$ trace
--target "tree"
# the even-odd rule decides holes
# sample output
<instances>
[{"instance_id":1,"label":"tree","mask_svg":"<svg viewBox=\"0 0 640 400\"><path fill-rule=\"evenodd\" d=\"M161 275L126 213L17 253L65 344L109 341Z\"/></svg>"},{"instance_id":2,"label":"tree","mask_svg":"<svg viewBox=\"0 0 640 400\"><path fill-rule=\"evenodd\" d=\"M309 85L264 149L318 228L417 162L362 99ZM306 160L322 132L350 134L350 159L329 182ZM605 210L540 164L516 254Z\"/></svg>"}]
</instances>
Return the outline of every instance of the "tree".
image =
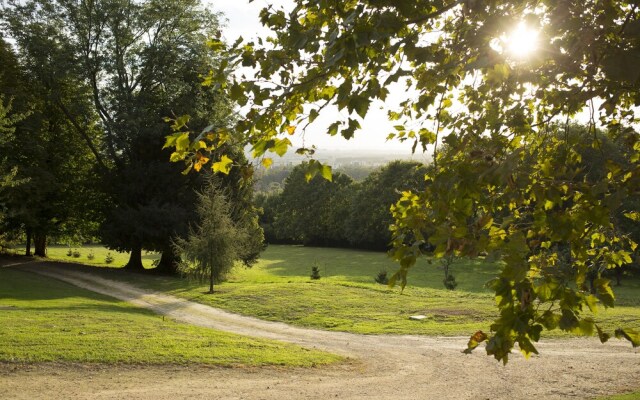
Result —
<instances>
[{"instance_id":1,"label":"tree","mask_svg":"<svg viewBox=\"0 0 640 400\"><path fill-rule=\"evenodd\" d=\"M116 0L89 1L51 0L32 0L27 2L13 1L5 10L5 27L15 39L24 58L32 60L30 68L43 84L51 87L51 97L58 112L76 131L93 155L96 168L100 170L102 187L107 196L101 232L102 239L112 249L131 252L127 268L142 271L141 249L163 252L160 267L169 271L175 268L171 242L173 236L186 234L189 220L195 217L192 192L202 184L197 178L182 175L180 166L165 164L170 151L161 149L164 137L172 131L163 120L168 116L189 114L189 126L199 130L210 124L225 125L232 115L228 101L215 90L201 86L201 79L218 61L217 51L205 45L208 39L219 35L217 17L195 0L149 1L135 2ZM91 109L85 114L75 99L63 97L69 77L75 77L80 84L77 99L90 99ZM97 136L91 134L93 128L86 115L98 116Z\"/></svg>"},{"instance_id":2,"label":"tree","mask_svg":"<svg viewBox=\"0 0 640 400\"><path fill-rule=\"evenodd\" d=\"M256 249L255 233L250 224L234 221L234 207L225 194L220 183L214 180L210 180L202 192L198 194L197 212L199 221L191 230L187 238L177 238L175 242L175 251L180 257L182 261L179 265L179 269L183 273L209 282L209 293L214 293L214 284L223 281L226 275L231 269L236 261L242 261L249 266L261 248L261 242Z\"/></svg>"},{"instance_id":3,"label":"tree","mask_svg":"<svg viewBox=\"0 0 640 400\"><path fill-rule=\"evenodd\" d=\"M96 179L88 150L74 133L72 125L58 111L53 100L54 95L51 87L28 71L33 60L26 58L19 60L8 43L0 41L0 58L8 66L0 80L0 87L4 93L10 94L21 111L28 115L15 125L13 139L6 144L7 162L14 166L16 178L23 183L14 186L4 194L8 209L5 228L11 230L24 230L27 237L26 255L30 255L30 249L32 238L35 245L35 255L46 257L47 236L82 230L89 225L90 206L98 200L93 183ZM72 97L76 110L86 110L85 118L90 121L90 113L87 109L86 97L74 78L67 76L59 76L56 97L69 101Z\"/></svg>"},{"instance_id":4,"label":"tree","mask_svg":"<svg viewBox=\"0 0 640 400\"><path fill-rule=\"evenodd\" d=\"M355 187L353 196L350 200L351 205L346 221L345 230L349 241L353 246L377 250L388 250L392 239L389 228L393 221L390 210L391 205L396 203L402 192L407 190L418 191L422 187L426 171L425 167L416 162L394 161L373 172L359 184Z\"/></svg>"},{"instance_id":5,"label":"tree","mask_svg":"<svg viewBox=\"0 0 640 400\"><path fill-rule=\"evenodd\" d=\"M352 181L349 177L340 173L335 173L331 182L316 176L307 183L305 176L307 165L303 163L295 167L285 181L285 185L280 196L273 223L273 229L281 240L308 245L331 246L346 246L348 240L344 231L344 222L348 216Z\"/></svg>"},{"instance_id":6,"label":"tree","mask_svg":"<svg viewBox=\"0 0 640 400\"><path fill-rule=\"evenodd\" d=\"M233 136L244 135L257 156L284 152L291 144L286 135L304 130L323 111L334 107L344 111L328 129L329 134L352 138L374 102L384 102L393 84L404 86L404 100L387 112L397 128L388 137L414 141L414 147L434 152L434 165L423 190L404 194L395 207L394 256L401 264L396 278L403 282L428 240L437 256L490 254L506 264L492 285L501 313L488 334L478 332L469 340L469 351L487 340L486 352L505 363L516 342L526 356L537 352L534 346L543 330L558 329L588 333L596 331L603 342L610 338L584 310L614 306L614 296L607 279L599 279L595 296L582 289L588 269L596 263L612 269L629 261L638 244L610 228L613 216L622 207L621 199L637 196L640 185L640 135L632 128L637 119L634 107L640 102L640 71L627 67L640 61L637 50L640 39L640 15L636 2L622 1L419 1L399 0L297 1L291 12L268 8L261 12L261 21L274 32L268 44L239 41L228 48L230 61L209 76L208 83L226 85L232 98L249 110L233 129ZM596 184L566 182L565 177L580 161L579 154L567 147L565 159L552 158L565 144L561 131L586 112L590 129L580 140L599 149L596 131L598 124L625 146L625 163L606 159L607 175ZM539 51L526 56L513 50L512 30L528 26L531 38L537 35ZM557 264L559 243L568 243L571 255L570 269L561 274ZM174 157L192 162L200 156L194 145L176 147ZM257 68L255 80L236 73L229 84L229 67L238 65ZM640 346L640 332L620 327L614 334ZM223 129L212 132L215 139L231 134ZM627 217L639 221L638 213L622 212ZM313 149L302 149L298 152L311 154Z\"/></svg>"}]
</instances>

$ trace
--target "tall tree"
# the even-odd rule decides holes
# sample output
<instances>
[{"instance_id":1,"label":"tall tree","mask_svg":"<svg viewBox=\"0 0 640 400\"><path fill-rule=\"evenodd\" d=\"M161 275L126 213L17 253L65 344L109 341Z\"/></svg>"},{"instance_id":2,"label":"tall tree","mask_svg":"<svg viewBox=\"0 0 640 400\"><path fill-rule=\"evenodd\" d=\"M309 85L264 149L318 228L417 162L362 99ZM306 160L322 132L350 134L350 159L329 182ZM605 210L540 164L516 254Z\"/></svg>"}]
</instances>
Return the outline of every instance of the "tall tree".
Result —
<instances>
[{"instance_id":1,"label":"tall tree","mask_svg":"<svg viewBox=\"0 0 640 400\"><path fill-rule=\"evenodd\" d=\"M169 269L174 267L171 243L172 236L185 233L189 218L194 214L191 192L198 187L198 179L181 175L181 167L164 163L170 152L160 150L170 129L164 121L167 116L189 114L191 127L198 130L211 123L223 125L228 121L231 111L228 101L211 88L202 88L200 77L208 72L217 62L217 52L206 45L207 39L219 35L216 16L195 0L149 1L135 2L119 0L85 1L55 0L10 1L10 6L5 10L7 27L23 52L41 63L34 63L33 68L52 77L49 81L57 94L62 90L60 76L77 76L90 95L93 113L99 117L99 137L92 137L86 122L73 101L55 97L57 109L84 139L102 173L103 188L112 206L107 210L101 230L104 242L112 248L132 252L127 268L142 270L141 254L142 248L167 253L162 259Z\"/></svg>"},{"instance_id":2,"label":"tall tree","mask_svg":"<svg viewBox=\"0 0 640 400\"><path fill-rule=\"evenodd\" d=\"M278 236L286 241L302 243L306 245L335 246L346 246L348 241L344 231L344 222L348 216L352 181L349 177L340 173L335 173L331 182L318 177L307 182L305 175L307 165L304 163L295 167L286 179L275 216L273 226Z\"/></svg>"},{"instance_id":3,"label":"tall tree","mask_svg":"<svg viewBox=\"0 0 640 400\"><path fill-rule=\"evenodd\" d=\"M76 110L84 110L86 121L91 120L86 97L76 79L68 75L57 77L56 89L52 88L47 77L32 74L30 68L37 60L25 56L19 61L8 44L2 40L0 55L8 66L0 80L3 92L10 93L16 105L30 115L15 126L15 134L7 149L9 162L16 167L16 178L21 180L22 184L11 189L6 195L10 211L5 222L8 228L25 230L27 238L26 254L30 253L31 238L35 244L35 255L46 256L47 236L59 234L69 230L77 230L87 226L87 218L94 194L90 189L96 180L90 159L90 153L75 134L72 126L56 107L54 98L74 100Z\"/></svg>"},{"instance_id":4,"label":"tall tree","mask_svg":"<svg viewBox=\"0 0 640 400\"><path fill-rule=\"evenodd\" d=\"M427 170L424 166L416 162L394 161L373 172L355 187L353 196L350 200L350 211L346 221L345 231L350 243L356 247L380 250L388 250L392 240L390 229L393 220L390 210L391 205L395 204L401 196L401 192L410 190L415 191L420 190L424 183L424 176Z\"/></svg>"},{"instance_id":5,"label":"tall tree","mask_svg":"<svg viewBox=\"0 0 640 400\"><path fill-rule=\"evenodd\" d=\"M632 128L637 121L635 105L640 102L640 71L627 67L639 61L640 15L636 1L459 1L297 0L290 13L272 7L262 10L261 21L273 31L268 47L255 42L233 44L228 65L240 64L257 69L256 80L237 76L228 86L230 95L249 111L236 125L234 135L221 130L212 138L244 135L258 157L270 152L283 153L292 143L286 136L301 130L332 106L344 111L328 129L328 134L352 138L375 101L385 101L393 84L405 85L401 103L387 112L397 129L388 136L413 141L416 148L434 151L434 166L422 191L404 194L395 208L395 258L401 263L398 277L403 283L428 239L438 256L471 255L489 252L506 264L493 284L500 312L488 335L480 331L469 340L469 352L485 340L487 353L505 362L516 343L526 356L537 352L535 345L544 329L589 332L596 331L603 342L610 338L584 310L612 306L614 297L607 279L598 281L596 296L582 290L586 274L593 263L615 268L628 261L638 244L611 229L611 221L626 197L637 196L640 185L640 135ZM600 125L625 143L625 163L606 158L607 174L595 184L567 184L565 177L581 161L578 153L568 148L565 159L552 158L565 143L560 132L582 113L587 115L590 133L580 139L599 149L595 126ZM560 242L570 244L571 267L561 275L556 263ZM176 147L174 158L195 162L199 153L194 145ZM622 326L614 334L640 346L640 333ZM226 82L230 74L222 67L210 75L209 82ZM623 213L637 223L638 213ZM571 204L569 212L560 212L565 204ZM298 149L303 153L313 153L313 149Z\"/></svg>"}]
</instances>

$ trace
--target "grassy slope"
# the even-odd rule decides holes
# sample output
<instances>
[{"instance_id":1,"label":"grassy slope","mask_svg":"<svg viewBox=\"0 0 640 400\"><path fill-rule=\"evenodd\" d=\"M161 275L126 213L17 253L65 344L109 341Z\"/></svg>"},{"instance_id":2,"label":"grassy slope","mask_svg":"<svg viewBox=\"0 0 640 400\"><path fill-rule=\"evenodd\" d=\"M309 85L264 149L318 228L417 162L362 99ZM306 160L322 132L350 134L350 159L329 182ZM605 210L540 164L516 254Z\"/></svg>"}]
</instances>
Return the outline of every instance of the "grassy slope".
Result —
<instances>
[{"instance_id":1,"label":"grassy slope","mask_svg":"<svg viewBox=\"0 0 640 400\"><path fill-rule=\"evenodd\" d=\"M324 329L364 333L389 333L443 335L468 335L478 329L487 330L496 312L492 295L483 286L495 273L495 265L465 260L453 265L453 271L460 286L453 292L442 289L443 272L436 263L430 264L424 261L413 269L410 275L409 285L404 292L374 283L374 278L380 270L394 271L396 266L385 254L341 249L328 249L273 245L268 248L257 265L250 269L236 268L228 281L217 287L218 293L214 296L203 294L206 290L204 285L174 278L124 274L111 271L103 271L118 279L127 280L141 286L163 291L236 312L265 319ZM640 281L625 280L624 286L616 289L619 304L616 308L600 312L597 318L601 325L608 328L620 325L640 327ZM322 276L321 280L313 281L309 278L312 265L318 265ZM408 316L422 314L428 317L421 321L411 321Z\"/></svg>"},{"instance_id":2,"label":"grassy slope","mask_svg":"<svg viewBox=\"0 0 640 400\"><path fill-rule=\"evenodd\" d=\"M286 344L271 341L254 339L173 322L148 311L111 298L87 291L65 283L29 273L7 268L0 268L0 361L34 362L51 361L125 363L200 363L216 365L271 365L308 366L338 361L339 357Z\"/></svg>"}]
</instances>

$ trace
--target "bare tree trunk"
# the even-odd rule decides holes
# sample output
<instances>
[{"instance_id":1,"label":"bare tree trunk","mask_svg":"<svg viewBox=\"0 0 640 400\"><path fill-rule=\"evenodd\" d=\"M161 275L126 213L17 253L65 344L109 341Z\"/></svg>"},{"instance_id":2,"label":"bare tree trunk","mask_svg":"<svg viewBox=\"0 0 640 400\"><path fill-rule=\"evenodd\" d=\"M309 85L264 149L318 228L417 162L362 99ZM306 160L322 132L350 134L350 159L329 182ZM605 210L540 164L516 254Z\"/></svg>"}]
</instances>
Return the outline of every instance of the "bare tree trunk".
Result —
<instances>
[{"instance_id":1,"label":"bare tree trunk","mask_svg":"<svg viewBox=\"0 0 640 400\"><path fill-rule=\"evenodd\" d=\"M155 272L172 275L178 275L178 265L179 259L171 247L169 247L163 251L159 262L156 268L155 267Z\"/></svg>"},{"instance_id":2,"label":"bare tree trunk","mask_svg":"<svg viewBox=\"0 0 640 400\"><path fill-rule=\"evenodd\" d=\"M211 269L210 276L210 282L209 294L213 294L214 292L214 274L213 269Z\"/></svg>"},{"instance_id":3,"label":"bare tree trunk","mask_svg":"<svg viewBox=\"0 0 640 400\"><path fill-rule=\"evenodd\" d=\"M46 247L47 243L46 242L46 238L47 240L46 234L40 233L35 233L34 235L35 255L41 257L46 257L46 251L47 253Z\"/></svg>"},{"instance_id":4,"label":"bare tree trunk","mask_svg":"<svg viewBox=\"0 0 640 400\"><path fill-rule=\"evenodd\" d=\"M31 256L31 246L32 236L32 232L31 228L26 228L26 246L25 255L27 256Z\"/></svg>"},{"instance_id":5,"label":"bare tree trunk","mask_svg":"<svg viewBox=\"0 0 640 400\"><path fill-rule=\"evenodd\" d=\"M141 255L142 249L140 245L134 245L130 253L130 257L128 263L123 267L127 270L132 271L144 271L144 267L143 267L141 259Z\"/></svg>"}]
</instances>

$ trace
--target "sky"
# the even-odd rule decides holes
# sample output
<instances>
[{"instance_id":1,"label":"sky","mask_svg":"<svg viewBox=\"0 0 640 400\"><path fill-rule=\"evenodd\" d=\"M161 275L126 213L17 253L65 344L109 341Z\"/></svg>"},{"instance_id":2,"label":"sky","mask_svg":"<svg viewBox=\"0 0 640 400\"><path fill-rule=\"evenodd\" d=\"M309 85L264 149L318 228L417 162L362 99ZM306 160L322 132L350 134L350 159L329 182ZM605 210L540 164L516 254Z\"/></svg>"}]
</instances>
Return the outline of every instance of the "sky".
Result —
<instances>
[{"instance_id":1,"label":"sky","mask_svg":"<svg viewBox=\"0 0 640 400\"><path fill-rule=\"evenodd\" d=\"M332 137L326 134L326 128L335 118L335 114L320 116L316 122L307 129L304 138L304 145L309 146L313 144L322 149L336 149L353 151L382 152L388 152L410 154L412 143L401 143L397 141L386 141L388 134L394 131L392 124L388 121L386 111L380 110L381 104L372 103L371 109L365 120L361 122L362 128L352 139L348 140L341 137ZM247 40L258 36L266 37L269 31L260 24L259 17L260 10L269 4L287 9L291 8L293 3L289 0L255 0L251 3L247 0L209 0L208 2L216 12L223 12L226 25L222 31L227 42L232 43L240 36ZM303 145L303 138L296 136L291 139L295 146ZM399 100L402 91L391 91L390 99L394 99L394 92ZM329 110L329 113L338 113L337 109Z\"/></svg>"}]
</instances>

